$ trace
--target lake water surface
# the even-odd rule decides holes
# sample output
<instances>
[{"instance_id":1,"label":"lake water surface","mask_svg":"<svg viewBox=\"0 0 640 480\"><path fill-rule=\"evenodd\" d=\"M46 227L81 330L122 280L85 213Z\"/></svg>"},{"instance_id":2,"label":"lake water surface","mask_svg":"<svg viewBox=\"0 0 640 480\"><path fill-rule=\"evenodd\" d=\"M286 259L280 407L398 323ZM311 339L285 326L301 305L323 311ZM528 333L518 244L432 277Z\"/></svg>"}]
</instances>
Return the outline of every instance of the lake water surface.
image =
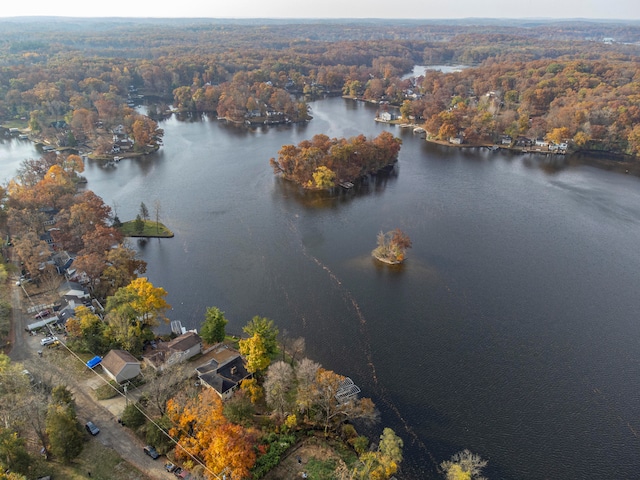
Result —
<instances>
[{"instance_id":1,"label":"lake water surface","mask_svg":"<svg viewBox=\"0 0 640 480\"><path fill-rule=\"evenodd\" d=\"M237 334L255 314L272 318L281 330L306 339L307 355L325 367L351 377L381 410L382 426L390 426L405 440L405 459L399 479L438 479L437 464L465 447L490 461L485 473L490 479L637 478L640 467L640 402L640 296L637 291L640 268L640 184L637 178L584 167L560 169L541 168L548 158L472 149L462 150L429 145L408 131L374 122L375 107L333 97L312 103L314 120L307 125L246 131L204 117L185 121L172 118L162 123L165 147L158 154L145 159L121 161L116 168L106 169L90 161L85 167L89 187L115 208L122 221L135 217L142 201L150 208L159 199L162 221L175 232L175 239L152 240L137 247L149 266L147 274L152 284L166 288L173 310L168 315L188 327L200 327L207 306L219 306L229 320L228 332ZM404 140L396 174L334 198L301 194L295 187L274 177L268 162L281 147L323 133L333 137L377 134L387 128ZM414 242L404 266L381 266L370 257L378 231L402 228ZM31 146L14 140L0 145L0 170L7 178L21 159L36 155Z\"/></svg>"}]
</instances>

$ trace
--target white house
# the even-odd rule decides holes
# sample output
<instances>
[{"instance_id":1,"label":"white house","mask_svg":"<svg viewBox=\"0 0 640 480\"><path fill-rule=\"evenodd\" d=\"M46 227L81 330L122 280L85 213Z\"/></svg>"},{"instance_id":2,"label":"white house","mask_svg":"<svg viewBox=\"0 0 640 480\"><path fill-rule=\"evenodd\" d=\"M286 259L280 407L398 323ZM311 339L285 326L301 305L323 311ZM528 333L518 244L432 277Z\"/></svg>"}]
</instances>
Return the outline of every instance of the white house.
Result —
<instances>
[{"instance_id":1,"label":"white house","mask_svg":"<svg viewBox=\"0 0 640 480\"><path fill-rule=\"evenodd\" d=\"M387 122L394 120L394 115L391 113L387 111L383 111L385 112L380 113L379 117L378 117L380 121Z\"/></svg>"}]
</instances>

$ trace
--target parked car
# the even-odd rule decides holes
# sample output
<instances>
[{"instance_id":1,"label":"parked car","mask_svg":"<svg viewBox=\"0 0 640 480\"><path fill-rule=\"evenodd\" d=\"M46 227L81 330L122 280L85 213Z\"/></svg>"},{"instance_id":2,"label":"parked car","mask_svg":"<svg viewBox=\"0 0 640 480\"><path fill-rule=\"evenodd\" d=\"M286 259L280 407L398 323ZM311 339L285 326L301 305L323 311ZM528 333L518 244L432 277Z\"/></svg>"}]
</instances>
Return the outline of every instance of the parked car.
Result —
<instances>
[{"instance_id":1,"label":"parked car","mask_svg":"<svg viewBox=\"0 0 640 480\"><path fill-rule=\"evenodd\" d=\"M48 317L51 313L51 311L47 309L39 312L34 316L34 319L42 319Z\"/></svg>"},{"instance_id":2,"label":"parked car","mask_svg":"<svg viewBox=\"0 0 640 480\"><path fill-rule=\"evenodd\" d=\"M169 462L164 465L165 470L171 473L175 471L178 467L174 464L170 462Z\"/></svg>"},{"instance_id":3,"label":"parked car","mask_svg":"<svg viewBox=\"0 0 640 480\"><path fill-rule=\"evenodd\" d=\"M44 346L52 345L57 343L58 342L58 338L54 336L55 337L46 337L40 340L41 345Z\"/></svg>"},{"instance_id":4,"label":"parked car","mask_svg":"<svg viewBox=\"0 0 640 480\"><path fill-rule=\"evenodd\" d=\"M159 458L160 455L159 454L153 446L148 445L143 448L144 452L153 459L155 460L155 459Z\"/></svg>"},{"instance_id":5,"label":"parked car","mask_svg":"<svg viewBox=\"0 0 640 480\"><path fill-rule=\"evenodd\" d=\"M186 478L189 476L189 472L186 470L179 467L173 471L173 472L176 477L179 478L185 479Z\"/></svg>"},{"instance_id":6,"label":"parked car","mask_svg":"<svg viewBox=\"0 0 640 480\"><path fill-rule=\"evenodd\" d=\"M34 377L29 370L25 369L23 371L22 369L22 374L29 379L30 383L32 383L35 381Z\"/></svg>"},{"instance_id":7,"label":"parked car","mask_svg":"<svg viewBox=\"0 0 640 480\"><path fill-rule=\"evenodd\" d=\"M90 421L85 424L85 428L92 436L96 436L100 431L98 427L91 421Z\"/></svg>"}]
</instances>

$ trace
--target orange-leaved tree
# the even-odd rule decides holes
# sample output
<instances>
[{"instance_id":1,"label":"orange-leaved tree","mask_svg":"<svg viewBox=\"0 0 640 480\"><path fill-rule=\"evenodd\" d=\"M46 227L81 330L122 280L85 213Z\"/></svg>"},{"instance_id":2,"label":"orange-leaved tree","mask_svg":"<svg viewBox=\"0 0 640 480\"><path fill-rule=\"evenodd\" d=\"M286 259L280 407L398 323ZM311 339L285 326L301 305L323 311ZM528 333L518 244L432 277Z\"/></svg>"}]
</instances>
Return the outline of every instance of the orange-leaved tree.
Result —
<instances>
[{"instance_id":1,"label":"orange-leaved tree","mask_svg":"<svg viewBox=\"0 0 640 480\"><path fill-rule=\"evenodd\" d=\"M255 465L256 455L253 447L256 440L255 432L238 425L231 423L224 417L222 401L212 389L205 389L197 397L188 399L182 405L178 399L170 399L167 404L167 414L175 426L169 431L170 435L178 441L176 452L178 458L194 457L204 464L205 468L216 475L227 473L233 478L243 479L249 477L250 469Z\"/></svg>"}]
</instances>

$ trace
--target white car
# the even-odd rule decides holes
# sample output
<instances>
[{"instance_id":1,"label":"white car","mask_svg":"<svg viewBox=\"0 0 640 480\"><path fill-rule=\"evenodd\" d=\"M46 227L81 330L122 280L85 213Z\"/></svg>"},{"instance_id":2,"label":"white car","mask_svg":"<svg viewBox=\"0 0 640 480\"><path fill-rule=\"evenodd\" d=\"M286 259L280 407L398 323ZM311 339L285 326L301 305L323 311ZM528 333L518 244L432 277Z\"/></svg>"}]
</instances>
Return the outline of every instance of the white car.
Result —
<instances>
[{"instance_id":1,"label":"white car","mask_svg":"<svg viewBox=\"0 0 640 480\"><path fill-rule=\"evenodd\" d=\"M55 337L46 337L40 340L41 345L44 346L52 345L58 341L58 338L54 336Z\"/></svg>"}]
</instances>

